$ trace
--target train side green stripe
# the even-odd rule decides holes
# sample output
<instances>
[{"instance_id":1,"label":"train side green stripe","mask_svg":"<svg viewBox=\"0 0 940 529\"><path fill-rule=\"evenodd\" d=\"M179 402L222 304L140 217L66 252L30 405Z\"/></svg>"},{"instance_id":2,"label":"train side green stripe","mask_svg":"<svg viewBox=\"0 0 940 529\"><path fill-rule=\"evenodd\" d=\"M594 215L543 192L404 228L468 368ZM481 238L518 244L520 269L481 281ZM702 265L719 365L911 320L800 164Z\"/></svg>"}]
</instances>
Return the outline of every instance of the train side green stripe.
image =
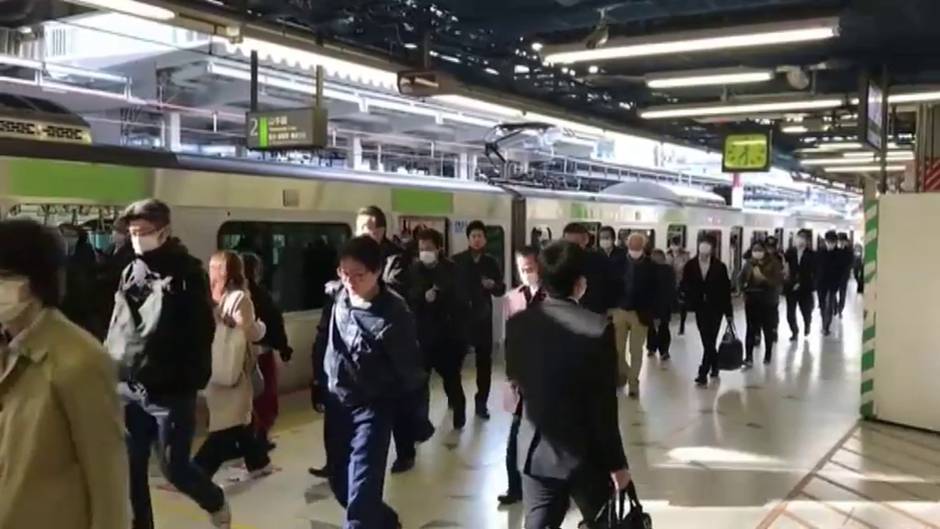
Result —
<instances>
[{"instance_id":1,"label":"train side green stripe","mask_svg":"<svg viewBox=\"0 0 940 529\"><path fill-rule=\"evenodd\" d=\"M16 158L8 160L6 164L9 172L7 192L11 195L31 197L65 198L89 200L107 204L122 205L148 196L147 177L150 169L90 163L35 159Z\"/></svg>"},{"instance_id":2,"label":"train side green stripe","mask_svg":"<svg viewBox=\"0 0 940 529\"><path fill-rule=\"evenodd\" d=\"M392 207L393 211L400 213L422 215L447 216L453 214L454 208L454 193L405 188L391 189Z\"/></svg>"}]
</instances>

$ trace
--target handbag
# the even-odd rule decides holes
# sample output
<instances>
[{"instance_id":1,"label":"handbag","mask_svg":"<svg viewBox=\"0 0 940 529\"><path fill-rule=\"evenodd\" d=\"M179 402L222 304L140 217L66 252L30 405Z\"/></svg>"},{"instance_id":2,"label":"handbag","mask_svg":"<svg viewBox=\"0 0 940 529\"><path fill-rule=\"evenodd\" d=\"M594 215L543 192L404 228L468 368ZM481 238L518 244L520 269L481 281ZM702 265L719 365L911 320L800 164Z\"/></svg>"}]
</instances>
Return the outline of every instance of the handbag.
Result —
<instances>
[{"instance_id":1,"label":"handbag","mask_svg":"<svg viewBox=\"0 0 940 529\"><path fill-rule=\"evenodd\" d=\"M230 327L219 321L216 326L216 330L212 345L212 368L210 383L219 386L232 387L238 384L244 374L249 351L249 344L243 329ZM240 291L232 291L223 298L220 309L222 316L232 317L244 297L244 293Z\"/></svg>"},{"instance_id":2,"label":"handbag","mask_svg":"<svg viewBox=\"0 0 940 529\"><path fill-rule=\"evenodd\" d=\"M741 341L737 336L733 321L729 319L727 327L718 349L718 355L717 362L719 370L737 370L741 368L744 362L744 349Z\"/></svg>"},{"instance_id":3,"label":"handbag","mask_svg":"<svg viewBox=\"0 0 940 529\"><path fill-rule=\"evenodd\" d=\"M607 520L596 520L598 526L604 529L653 529L651 516L645 512L637 494L635 484L631 481L625 490L615 494L609 501L607 506L600 516L606 511ZM626 510L626 504L629 497L629 511Z\"/></svg>"}]
</instances>

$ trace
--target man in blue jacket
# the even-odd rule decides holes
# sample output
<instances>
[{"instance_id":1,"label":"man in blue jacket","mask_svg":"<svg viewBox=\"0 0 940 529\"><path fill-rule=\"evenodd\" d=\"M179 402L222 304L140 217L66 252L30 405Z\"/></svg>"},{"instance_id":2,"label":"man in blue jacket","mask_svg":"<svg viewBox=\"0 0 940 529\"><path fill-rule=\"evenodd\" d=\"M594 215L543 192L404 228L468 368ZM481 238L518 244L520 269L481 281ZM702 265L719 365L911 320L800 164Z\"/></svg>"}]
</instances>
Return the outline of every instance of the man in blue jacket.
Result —
<instances>
[{"instance_id":1,"label":"man in blue jacket","mask_svg":"<svg viewBox=\"0 0 940 529\"><path fill-rule=\"evenodd\" d=\"M331 425L327 446L330 485L337 499L346 509L345 529L395 529L401 527L397 513L383 502L384 478L392 430L401 399L419 390L427 376L422 365L413 317L403 299L380 280L383 262L380 245L369 236L360 236L349 241L341 251L339 268L341 288L337 285L330 289L333 299L324 364L330 394L333 398L327 399L326 413Z\"/></svg>"}]
</instances>

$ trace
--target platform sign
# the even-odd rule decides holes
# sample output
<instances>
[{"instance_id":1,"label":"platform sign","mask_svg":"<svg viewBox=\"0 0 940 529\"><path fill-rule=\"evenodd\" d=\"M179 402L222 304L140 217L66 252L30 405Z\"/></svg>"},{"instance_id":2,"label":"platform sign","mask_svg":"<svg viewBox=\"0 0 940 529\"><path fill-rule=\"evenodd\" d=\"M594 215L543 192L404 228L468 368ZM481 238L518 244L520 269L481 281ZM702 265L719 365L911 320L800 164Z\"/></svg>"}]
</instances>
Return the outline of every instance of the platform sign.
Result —
<instances>
[{"instance_id":1,"label":"platform sign","mask_svg":"<svg viewBox=\"0 0 940 529\"><path fill-rule=\"evenodd\" d=\"M327 109L310 108L305 108L258 112L247 112L246 117L246 145L249 149L258 150L277 150L322 148L326 145L327 135Z\"/></svg>"}]
</instances>

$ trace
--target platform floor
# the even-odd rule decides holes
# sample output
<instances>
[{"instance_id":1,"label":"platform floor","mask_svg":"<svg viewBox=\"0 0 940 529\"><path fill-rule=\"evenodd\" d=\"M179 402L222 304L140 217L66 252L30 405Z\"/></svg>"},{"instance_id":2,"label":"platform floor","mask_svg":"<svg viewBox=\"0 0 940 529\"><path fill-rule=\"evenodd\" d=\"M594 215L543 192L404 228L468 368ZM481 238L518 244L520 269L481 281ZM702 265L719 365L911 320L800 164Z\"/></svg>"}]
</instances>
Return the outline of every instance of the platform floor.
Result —
<instances>
[{"instance_id":1,"label":"platform floor","mask_svg":"<svg viewBox=\"0 0 940 529\"><path fill-rule=\"evenodd\" d=\"M852 296L843 321L835 320L832 337L821 337L817 312L811 337L791 343L781 304L781 339L773 365L743 373L723 373L720 383L702 391L691 384L702 351L691 314L686 335L674 338L672 363L646 359L639 402L622 397L620 414L627 454L642 498L658 529L788 529L795 528L940 529L940 436L858 420L860 368L861 299ZM433 439L420 447L416 469L406 474L387 478L386 500L399 511L405 528L521 529L522 505L500 510L495 497L505 489L504 445L510 419L492 399L493 418L487 422L471 420L461 433L452 432L439 380L435 378L431 417L441 426ZM237 529L321 529L341 527L342 513L325 482L308 476L307 467L323 462L321 418L309 410L305 394L286 397L276 436L275 474L251 483L228 484L225 472L218 477L227 487ZM154 478L154 505L159 529L209 529L206 517L196 506ZM464 383L467 393L473 395L472 370L468 363ZM575 528L579 515L571 512L564 528ZM744 329L743 312L737 311L738 327Z\"/></svg>"}]
</instances>

